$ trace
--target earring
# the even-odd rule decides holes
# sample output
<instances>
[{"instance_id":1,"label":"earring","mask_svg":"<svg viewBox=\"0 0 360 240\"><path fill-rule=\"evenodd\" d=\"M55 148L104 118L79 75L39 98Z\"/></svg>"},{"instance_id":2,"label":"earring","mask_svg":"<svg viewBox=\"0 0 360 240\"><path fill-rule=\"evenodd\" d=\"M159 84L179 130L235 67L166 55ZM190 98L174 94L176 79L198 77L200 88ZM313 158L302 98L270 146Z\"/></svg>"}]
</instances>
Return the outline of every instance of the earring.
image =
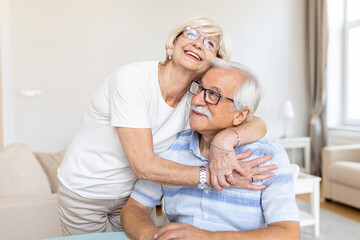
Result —
<instances>
[{"instance_id":1,"label":"earring","mask_svg":"<svg viewBox=\"0 0 360 240\"><path fill-rule=\"evenodd\" d=\"M172 56L170 54L169 56L169 60L172 60Z\"/></svg>"}]
</instances>

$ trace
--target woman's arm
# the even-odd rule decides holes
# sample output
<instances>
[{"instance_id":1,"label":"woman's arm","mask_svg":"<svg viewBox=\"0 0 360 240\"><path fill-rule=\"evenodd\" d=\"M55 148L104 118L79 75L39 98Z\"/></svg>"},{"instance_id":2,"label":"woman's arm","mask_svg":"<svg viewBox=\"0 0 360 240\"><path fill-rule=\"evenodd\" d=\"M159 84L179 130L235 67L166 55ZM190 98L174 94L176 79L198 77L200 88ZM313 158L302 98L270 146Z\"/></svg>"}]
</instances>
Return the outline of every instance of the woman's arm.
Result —
<instances>
[{"instance_id":1,"label":"woman's arm","mask_svg":"<svg viewBox=\"0 0 360 240\"><path fill-rule=\"evenodd\" d=\"M252 120L248 122L232 127L234 129L239 133L240 137L240 144L242 145L254 142L265 136L267 132L267 128L265 122L261 118L254 116ZM217 134L214 139L217 143L222 144L221 146L227 149L234 149L234 148L238 142L237 134L233 130L225 129Z\"/></svg>"},{"instance_id":2,"label":"woman's arm","mask_svg":"<svg viewBox=\"0 0 360 240\"><path fill-rule=\"evenodd\" d=\"M138 178L146 180L150 180L159 183L169 185L177 185L181 186L188 185L198 185L200 178L200 171L199 167L188 166L176 163L162 158L155 155L153 151L152 133L151 129L128 128L116 127L117 131L124 150L128 161L132 167L133 171ZM241 168L249 172L252 176L270 171L274 169L272 165L260 168L253 167L270 160L266 156L254 160L243 162ZM260 190L264 186L251 185L251 186L242 179L242 181L238 181L233 185L238 188L246 188ZM207 169L207 182L210 186L210 174L208 166ZM271 177L271 175L262 175L266 179Z\"/></svg>"},{"instance_id":3,"label":"woman's arm","mask_svg":"<svg viewBox=\"0 0 360 240\"><path fill-rule=\"evenodd\" d=\"M141 128L130 128L116 127L117 131L128 161L131 166L133 171L138 178L152 181L163 184L182 185L195 185L199 183L200 175L200 171L199 167L188 166L176 163L162 158L155 155L153 151L152 131L148 127L147 129Z\"/></svg>"},{"instance_id":4,"label":"woman's arm","mask_svg":"<svg viewBox=\"0 0 360 240\"><path fill-rule=\"evenodd\" d=\"M225 178L232 174L234 170L240 173L244 177L248 177L249 181L253 175L248 171L241 166L244 162L238 162L234 152L227 152L215 147L211 144L210 155L210 161L209 165L211 174L211 184L215 189L220 190L224 187L229 187L236 184L236 178ZM267 130L265 122L260 118L254 116L252 120L249 122L233 127L238 133L240 138L240 143L241 145L253 142L265 136ZM238 138L237 134L233 130L225 129L216 135L213 141L216 145L228 150L234 149L238 142Z\"/></svg>"}]
</instances>

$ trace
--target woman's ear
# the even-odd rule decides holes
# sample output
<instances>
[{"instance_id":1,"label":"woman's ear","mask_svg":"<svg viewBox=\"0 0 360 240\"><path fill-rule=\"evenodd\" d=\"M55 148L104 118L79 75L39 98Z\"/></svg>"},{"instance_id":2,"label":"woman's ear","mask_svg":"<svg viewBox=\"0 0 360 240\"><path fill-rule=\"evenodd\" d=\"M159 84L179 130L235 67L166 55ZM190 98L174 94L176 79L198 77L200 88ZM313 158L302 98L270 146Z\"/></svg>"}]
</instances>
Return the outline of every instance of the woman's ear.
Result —
<instances>
[{"instance_id":1,"label":"woman's ear","mask_svg":"<svg viewBox=\"0 0 360 240\"><path fill-rule=\"evenodd\" d=\"M239 124L243 123L250 113L250 110L247 108L245 108L241 110L238 110L234 112L235 114L233 121L233 125L236 126L241 125Z\"/></svg>"},{"instance_id":2,"label":"woman's ear","mask_svg":"<svg viewBox=\"0 0 360 240\"><path fill-rule=\"evenodd\" d=\"M170 47L166 49L166 52L168 56L172 56L173 54L173 49L174 48Z\"/></svg>"}]
</instances>

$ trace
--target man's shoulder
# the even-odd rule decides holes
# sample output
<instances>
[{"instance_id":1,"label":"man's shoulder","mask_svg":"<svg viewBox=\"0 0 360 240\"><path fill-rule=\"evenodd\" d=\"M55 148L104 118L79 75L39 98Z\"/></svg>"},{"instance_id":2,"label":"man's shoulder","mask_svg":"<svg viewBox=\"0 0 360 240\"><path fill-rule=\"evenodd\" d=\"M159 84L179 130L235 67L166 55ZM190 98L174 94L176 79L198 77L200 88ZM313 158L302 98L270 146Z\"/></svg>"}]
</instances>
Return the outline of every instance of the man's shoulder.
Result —
<instances>
[{"instance_id":1,"label":"man's shoulder","mask_svg":"<svg viewBox=\"0 0 360 240\"><path fill-rule=\"evenodd\" d=\"M259 140L260 144L264 147L270 148L271 149L275 152L278 152L285 151L284 147L281 145L267 138L263 138Z\"/></svg>"},{"instance_id":2,"label":"man's shoulder","mask_svg":"<svg viewBox=\"0 0 360 240\"><path fill-rule=\"evenodd\" d=\"M262 138L254 142L240 146L239 150L238 148L237 151L238 152L242 152L248 150L246 149L251 149L254 154L255 150L260 155L264 155L269 154L275 156L273 155L279 154L286 153L284 147L279 144L274 142L267 138Z\"/></svg>"}]
</instances>

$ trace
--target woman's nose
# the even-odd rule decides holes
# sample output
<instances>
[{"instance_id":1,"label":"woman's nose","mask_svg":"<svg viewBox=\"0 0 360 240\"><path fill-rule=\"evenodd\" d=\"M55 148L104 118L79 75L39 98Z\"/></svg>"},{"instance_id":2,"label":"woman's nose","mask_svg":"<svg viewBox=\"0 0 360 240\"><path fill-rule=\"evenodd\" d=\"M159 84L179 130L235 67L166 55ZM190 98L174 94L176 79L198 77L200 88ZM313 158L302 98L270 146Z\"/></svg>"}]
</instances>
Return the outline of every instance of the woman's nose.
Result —
<instances>
[{"instance_id":1,"label":"woman's nose","mask_svg":"<svg viewBox=\"0 0 360 240\"><path fill-rule=\"evenodd\" d=\"M199 37L196 41L195 39L194 46L195 44L196 48L201 49L203 49L204 45L203 47L203 37Z\"/></svg>"}]
</instances>

